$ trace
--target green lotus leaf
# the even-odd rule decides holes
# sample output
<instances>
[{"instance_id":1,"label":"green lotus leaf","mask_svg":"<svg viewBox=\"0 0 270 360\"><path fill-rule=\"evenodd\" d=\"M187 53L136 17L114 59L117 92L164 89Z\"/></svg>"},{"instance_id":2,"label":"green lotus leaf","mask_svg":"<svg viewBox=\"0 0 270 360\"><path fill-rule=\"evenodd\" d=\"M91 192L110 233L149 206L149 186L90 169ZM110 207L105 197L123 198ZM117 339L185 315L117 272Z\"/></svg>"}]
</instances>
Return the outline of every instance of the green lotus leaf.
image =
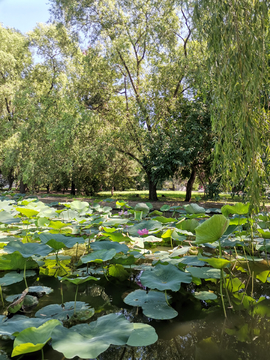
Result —
<instances>
[{"instance_id":1,"label":"green lotus leaf","mask_svg":"<svg viewBox=\"0 0 270 360\"><path fill-rule=\"evenodd\" d=\"M192 256L187 256L180 258L179 264L180 263L190 266L204 266L205 264L205 262L198 259L198 257L196 256L190 255Z\"/></svg>"},{"instance_id":2,"label":"green lotus leaf","mask_svg":"<svg viewBox=\"0 0 270 360\"><path fill-rule=\"evenodd\" d=\"M28 289L28 293L34 295L38 296L39 297L43 296L43 295L52 293L54 290L52 288L45 286L30 286Z\"/></svg>"},{"instance_id":3,"label":"green lotus leaf","mask_svg":"<svg viewBox=\"0 0 270 360\"><path fill-rule=\"evenodd\" d=\"M206 262L213 267L217 269L222 269L229 266L232 263L229 260L221 258L209 258L201 257L199 260Z\"/></svg>"},{"instance_id":4,"label":"green lotus leaf","mask_svg":"<svg viewBox=\"0 0 270 360\"><path fill-rule=\"evenodd\" d=\"M121 252L125 254L127 253L129 249L127 245L123 244L119 244L118 242L108 241L97 241L93 243L91 243L91 248L94 250L106 250L115 249L117 254L118 253Z\"/></svg>"},{"instance_id":5,"label":"green lotus leaf","mask_svg":"<svg viewBox=\"0 0 270 360\"><path fill-rule=\"evenodd\" d=\"M111 264L116 264L127 265L131 265L135 263L136 261L135 257L133 255L125 256L116 255L113 259L112 258Z\"/></svg>"},{"instance_id":6,"label":"green lotus leaf","mask_svg":"<svg viewBox=\"0 0 270 360\"><path fill-rule=\"evenodd\" d=\"M70 237L60 234L42 233L38 235L38 236L42 243L48 244L50 246L55 250L59 250L65 247L70 248L72 248L75 244L79 243L83 243L85 242L84 238L80 237Z\"/></svg>"},{"instance_id":7,"label":"green lotus leaf","mask_svg":"<svg viewBox=\"0 0 270 360\"><path fill-rule=\"evenodd\" d=\"M126 344L134 328L133 324L128 322L123 315L115 314L110 314L101 317L96 321L92 322L89 324L82 324L74 326L69 329L62 327L56 327L52 334L52 345L53 349L63 353L65 357L70 359L76 356L86 359L89 358L93 359L103 352L108 349L110 345L122 345Z\"/></svg>"},{"instance_id":8,"label":"green lotus leaf","mask_svg":"<svg viewBox=\"0 0 270 360\"><path fill-rule=\"evenodd\" d=\"M20 332L16 337L14 343L11 357L15 356L28 353L37 351L43 348L44 345L50 340L53 329L58 326L62 324L57 320L49 320L37 328L33 327L28 328Z\"/></svg>"},{"instance_id":9,"label":"green lotus leaf","mask_svg":"<svg viewBox=\"0 0 270 360\"><path fill-rule=\"evenodd\" d=\"M75 279L65 277L61 278L60 279L61 282L66 281L70 282L76 285L79 285L83 283L87 282L91 280L98 281L99 279L100 278L96 278L92 276L88 276L84 277L80 277L74 278Z\"/></svg>"},{"instance_id":10,"label":"green lotus leaf","mask_svg":"<svg viewBox=\"0 0 270 360\"><path fill-rule=\"evenodd\" d=\"M158 340L158 337L154 328L151 326L147 324L138 323L134 323L133 325L134 329L131 333L127 342L127 345L132 346L146 346L150 345L154 343Z\"/></svg>"},{"instance_id":11,"label":"green lotus leaf","mask_svg":"<svg viewBox=\"0 0 270 360\"><path fill-rule=\"evenodd\" d=\"M217 208L208 208L205 213L207 214L212 213L221 214L221 209Z\"/></svg>"},{"instance_id":12,"label":"green lotus leaf","mask_svg":"<svg viewBox=\"0 0 270 360\"><path fill-rule=\"evenodd\" d=\"M197 220L193 219L188 219L183 221L182 221L176 225L177 228L183 230L189 231L190 232L194 232L195 229L199 226L199 222Z\"/></svg>"},{"instance_id":13,"label":"green lotus leaf","mask_svg":"<svg viewBox=\"0 0 270 360\"><path fill-rule=\"evenodd\" d=\"M135 206L134 210L138 211L142 211L144 215L147 215L148 214L150 209L149 208L147 205L148 204L142 203L137 203Z\"/></svg>"},{"instance_id":14,"label":"green lotus leaf","mask_svg":"<svg viewBox=\"0 0 270 360\"><path fill-rule=\"evenodd\" d=\"M40 318L46 318L48 321L48 318L59 319L57 320L63 321L68 319L73 316L75 303L74 301L70 301L72 302L67 302L62 305L56 304L54 304L48 305L40 309L36 312L35 317ZM92 308L84 302L78 301L76 301L76 314L91 312L92 314L95 310Z\"/></svg>"},{"instance_id":15,"label":"green lotus leaf","mask_svg":"<svg viewBox=\"0 0 270 360\"><path fill-rule=\"evenodd\" d=\"M231 218L230 221L230 225L235 225L237 226L242 225L247 223L248 219L246 218L240 217L242 218L238 217L233 217L235 218Z\"/></svg>"},{"instance_id":16,"label":"green lotus leaf","mask_svg":"<svg viewBox=\"0 0 270 360\"><path fill-rule=\"evenodd\" d=\"M24 277L23 273L18 273L14 271L11 271L0 278L0 285L3 286L7 286L21 281L25 278ZM25 274L27 276L35 276L37 272L33 271L26 271Z\"/></svg>"},{"instance_id":17,"label":"green lotus leaf","mask_svg":"<svg viewBox=\"0 0 270 360\"><path fill-rule=\"evenodd\" d=\"M47 245L38 243L22 243L21 241L17 240L14 241L10 241L6 247L5 246L4 251L7 253L12 253L16 251L20 252L21 255L26 258L30 257L34 255L45 256L49 254L52 250L52 248Z\"/></svg>"},{"instance_id":18,"label":"green lotus leaf","mask_svg":"<svg viewBox=\"0 0 270 360\"><path fill-rule=\"evenodd\" d=\"M129 222L129 219L119 218L111 218L109 219L105 219L107 220L103 221L103 224L105 227L116 226L125 224Z\"/></svg>"},{"instance_id":19,"label":"green lotus leaf","mask_svg":"<svg viewBox=\"0 0 270 360\"><path fill-rule=\"evenodd\" d=\"M149 215L150 216L162 216L163 213L161 211L156 210L152 211Z\"/></svg>"},{"instance_id":20,"label":"green lotus leaf","mask_svg":"<svg viewBox=\"0 0 270 360\"><path fill-rule=\"evenodd\" d=\"M51 228L56 229L54 230L59 230L70 225L71 225L71 224L60 222L62 221L50 221L49 225L47 225Z\"/></svg>"},{"instance_id":21,"label":"green lotus leaf","mask_svg":"<svg viewBox=\"0 0 270 360\"><path fill-rule=\"evenodd\" d=\"M167 218L164 216L157 216L153 219L156 221L158 221L162 224L174 223L177 222L177 219L173 218Z\"/></svg>"},{"instance_id":22,"label":"green lotus leaf","mask_svg":"<svg viewBox=\"0 0 270 360\"><path fill-rule=\"evenodd\" d=\"M143 314L147 317L158 320L166 320L174 318L178 315L178 312L171 307L165 302L161 303L145 304L143 308Z\"/></svg>"},{"instance_id":23,"label":"green lotus leaf","mask_svg":"<svg viewBox=\"0 0 270 360\"><path fill-rule=\"evenodd\" d=\"M195 243L198 244L211 243L216 241L219 240L229 226L230 220L225 217L226 216L220 215L213 215L213 216L205 221L195 229L196 235L196 239Z\"/></svg>"},{"instance_id":24,"label":"green lotus leaf","mask_svg":"<svg viewBox=\"0 0 270 360\"><path fill-rule=\"evenodd\" d=\"M243 215L248 213L249 211L250 204L249 203L245 204L241 203L237 203L234 205L224 205L221 209L222 214L226 217L227 217L231 214Z\"/></svg>"},{"instance_id":25,"label":"green lotus leaf","mask_svg":"<svg viewBox=\"0 0 270 360\"><path fill-rule=\"evenodd\" d=\"M262 238L266 239L270 239L270 231L268 230L257 229L260 234Z\"/></svg>"},{"instance_id":26,"label":"green lotus leaf","mask_svg":"<svg viewBox=\"0 0 270 360\"><path fill-rule=\"evenodd\" d=\"M184 205L184 208L188 214L203 214L205 213L205 209L197 204L193 203L186 205Z\"/></svg>"},{"instance_id":27,"label":"green lotus leaf","mask_svg":"<svg viewBox=\"0 0 270 360\"><path fill-rule=\"evenodd\" d=\"M39 326L46 322L49 319L45 318L47 319L30 318L22 315L16 315L9 319L5 318L4 316L0 322L0 334L2 335L11 336L15 333L18 333L22 331L27 328L34 326Z\"/></svg>"},{"instance_id":28,"label":"green lotus leaf","mask_svg":"<svg viewBox=\"0 0 270 360\"><path fill-rule=\"evenodd\" d=\"M38 214L39 212L39 211L31 209L25 208L21 208L17 207L16 210L22 214L22 215L27 217L30 218Z\"/></svg>"},{"instance_id":29,"label":"green lotus leaf","mask_svg":"<svg viewBox=\"0 0 270 360\"><path fill-rule=\"evenodd\" d=\"M177 257L185 254L188 253L189 249L190 251L191 246L182 246L184 247L176 248L170 255L170 257Z\"/></svg>"},{"instance_id":30,"label":"green lotus leaf","mask_svg":"<svg viewBox=\"0 0 270 360\"><path fill-rule=\"evenodd\" d=\"M171 238L172 234L174 231L174 229L168 229L160 236L164 239L169 238Z\"/></svg>"},{"instance_id":31,"label":"green lotus leaf","mask_svg":"<svg viewBox=\"0 0 270 360\"><path fill-rule=\"evenodd\" d=\"M112 259L116 254L116 251L113 247L112 249L106 250L106 249L95 251L92 252L87 255L84 256L80 258L81 263L96 262L104 262Z\"/></svg>"},{"instance_id":32,"label":"green lotus leaf","mask_svg":"<svg viewBox=\"0 0 270 360\"><path fill-rule=\"evenodd\" d=\"M131 306L140 307L144 307L145 304L149 304L158 303L162 304L167 302L166 301L165 294L162 292L151 290L148 293L144 290L139 289L130 293L124 298L124 302L129 305ZM168 301L171 298L168 294L167 297Z\"/></svg>"},{"instance_id":33,"label":"green lotus leaf","mask_svg":"<svg viewBox=\"0 0 270 360\"><path fill-rule=\"evenodd\" d=\"M195 298L199 299L200 300L206 301L207 300L213 300L217 299L217 295L211 292L207 291L199 291L201 292L196 292L193 294Z\"/></svg>"},{"instance_id":34,"label":"green lotus leaf","mask_svg":"<svg viewBox=\"0 0 270 360\"><path fill-rule=\"evenodd\" d=\"M138 236L138 230L146 229L150 232L151 231L157 231L162 229L162 225L158 221L152 220L144 220L146 221L142 221L138 224L134 225L131 227L130 227L128 231L131 236Z\"/></svg>"},{"instance_id":35,"label":"green lotus leaf","mask_svg":"<svg viewBox=\"0 0 270 360\"><path fill-rule=\"evenodd\" d=\"M164 212L169 211L171 207L169 206L171 205L163 205L160 209L160 211Z\"/></svg>"},{"instance_id":36,"label":"green lotus leaf","mask_svg":"<svg viewBox=\"0 0 270 360\"><path fill-rule=\"evenodd\" d=\"M179 291L182 282L185 283L190 283L192 279L190 275L180 270L174 266L169 264L170 265L163 265L159 264L151 271L144 271L140 279L142 285L147 287L151 289L157 289L162 291L165 290Z\"/></svg>"},{"instance_id":37,"label":"green lotus leaf","mask_svg":"<svg viewBox=\"0 0 270 360\"><path fill-rule=\"evenodd\" d=\"M6 224L10 224L14 223L21 222L21 219L19 218L14 218L14 216L8 212L4 210L0 212L0 223Z\"/></svg>"},{"instance_id":38,"label":"green lotus leaf","mask_svg":"<svg viewBox=\"0 0 270 360\"><path fill-rule=\"evenodd\" d=\"M84 202L76 200L75 200L69 204L70 209L77 211L79 213L85 212L89 207L89 203L88 202Z\"/></svg>"},{"instance_id":39,"label":"green lotus leaf","mask_svg":"<svg viewBox=\"0 0 270 360\"><path fill-rule=\"evenodd\" d=\"M68 209L69 210L62 211L59 215L59 219L62 219L66 221L75 220L80 218L78 217L80 217L78 212L74 210Z\"/></svg>"},{"instance_id":40,"label":"green lotus leaf","mask_svg":"<svg viewBox=\"0 0 270 360\"><path fill-rule=\"evenodd\" d=\"M125 235L121 233L117 232L118 233L114 232L116 233L102 233L102 235L107 237L110 238L111 241L116 242L128 242L130 241L129 237L128 237Z\"/></svg>"},{"instance_id":41,"label":"green lotus leaf","mask_svg":"<svg viewBox=\"0 0 270 360\"><path fill-rule=\"evenodd\" d=\"M217 269L207 268L188 267L187 270L193 277L198 278L209 279L211 278L216 279L220 279L221 275L221 271Z\"/></svg>"},{"instance_id":42,"label":"green lotus leaf","mask_svg":"<svg viewBox=\"0 0 270 360\"><path fill-rule=\"evenodd\" d=\"M0 270L23 270L25 266L25 262L26 264L26 268L29 269L35 269L39 267L39 266L36 261L35 261L30 258L31 259L26 259L17 251L13 252L15 253L9 254L3 254L0 258Z\"/></svg>"}]
</instances>

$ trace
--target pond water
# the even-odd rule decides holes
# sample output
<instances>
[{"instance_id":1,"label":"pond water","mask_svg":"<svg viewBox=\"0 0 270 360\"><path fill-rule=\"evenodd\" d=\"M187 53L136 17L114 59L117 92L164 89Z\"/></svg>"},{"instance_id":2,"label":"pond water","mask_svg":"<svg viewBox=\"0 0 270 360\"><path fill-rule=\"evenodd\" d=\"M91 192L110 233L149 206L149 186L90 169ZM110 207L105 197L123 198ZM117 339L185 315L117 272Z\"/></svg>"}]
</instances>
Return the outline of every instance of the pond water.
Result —
<instances>
[{"instance_id":1,"label":"pond water","mask_svg":"<svg viewBox=\"0 0 270 360\"><path fill-rule=\"evenodd\" d=\"M38 359L62 360L66 358L110 360L176 360L180 359L209 360L222 359L227 360L268 359L270 350L270 267L268 255L270 251L270 214L258 214L256 218L249 216L249 204L222 207L222 216L219 209L210 209L215 215L210 217L203 208L194 203L184 206L180 213L165 217L168 205L164 206L158 211L150 212L151 204L141 204L133 209L123 202L118 203L122 210L115 214L110 207L76 201L66 204L62 209L50 207L34 200L20 201L5 199L0 204L0 281L2 298L0 305L0 360L15 359Z\"/></svg>"},{"instance_id":2,"label":"pond water","mask_svg":"<svg viewBox=\"0 0 270 360\"><path fill-rule=\"evenodd\" d=\"M132 307L125 304L123 300L127 293L139 287L135 283L114 281L108 282L104 276L95 285L83 284L79 286L78 300L85 302L95 308L95 314L91 321L95 320L100 316L112 313L123 314L130 322L144 322L154 327L158 335L158 341L154 344L144 347L112 346L106 351L98 356L98 360L147 360L151 359L192 360L222 360L269 359L270 343L270 301L267 301L265 312L257 315L250 314L246 311L233 311L228 309L228 318L225 320L221 304L215 302L211 304L195 299L192 293L196 288L189 285L182 288L177 294L173 294L171 304L178 312L178 316L170 320L155 320L144 316L140 308ZM37 306L26 314L31 317L40 309L49 304L60 304L74 300L75 288L73 284L59 283L58 279L41 275L38 281L29 281L29 286L36 285L48 286L54 289L53 293L41 297ZM50 345L45 345L44 350L45 358L52 360L62 360L66 358L61 353L54 351ZM256 283L254 289L256 296L264 295L266 300L270 299L270 291L269 286ZM20 283L10 286L6 294L20 293L25 289L24 284ZM6 340L1 340L0 349L10 353L12 349L12 341ZM22 359L41 359L41 355L38 351L32 354L23 355ZM205 287L214 290L217 285L205 282ZM78 356L73 359L82 359Z\"/></svg>"}]
</instances>

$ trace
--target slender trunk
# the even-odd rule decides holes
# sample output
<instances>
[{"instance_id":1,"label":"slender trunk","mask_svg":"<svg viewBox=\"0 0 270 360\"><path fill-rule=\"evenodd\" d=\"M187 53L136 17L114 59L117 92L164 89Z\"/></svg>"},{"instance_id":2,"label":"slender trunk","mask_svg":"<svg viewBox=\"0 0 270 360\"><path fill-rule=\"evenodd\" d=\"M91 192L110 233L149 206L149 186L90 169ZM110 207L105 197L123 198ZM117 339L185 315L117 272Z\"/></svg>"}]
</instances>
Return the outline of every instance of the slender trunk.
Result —
<instances>
[{"instance_id":1,"label":"slender trunk","mask_svg":"<svg viewBox=\"0 0 270 360\"><path fill-rule=\"evenodd\" d=\"M157 183L152 181L151 176L151 174L147 174L148 178L149 188L149 200L154 201L158 201L157 193L156 186L157 188Z\"/></svg>"},{"instance_id":2,"label":"slender trunk","mask_svg":"<svg viewBox=\"0 0 270 360\"><path fill-rule=\"evenodd\" d=\"M26 193L26 186L27 188L26 183L25 185L21 179L20 184L20 193L22 194Z\"/></svg>"},{"instance_id":3,"label":"slender trunk","mask_svg":"<svg viewBox=\"0 0 270 360\"><path fill-rule=\"evenodd\" d=\"M48 195L50 192L50 186L49 184L46 186L47 192Z\"/></svg>"},{"instance_id":4,"label":"slender trunk","mask_svg":"<svg viewBox=\"0 0 270 360\"><path fill-rule=\"evenodd\" d=\"M196 167L192 167L192 170L191 175L188 181L186 189L186 194L185 201L188 201L188 203L191 199L192 189L196 176Z\"/></svg>"},{"instance_id":5,"label":"slender trunk","mask_svg":"<svg viewBox=\"0 0 270 360\"><path fill-rule=\"evenodd\" d=\"M70 193L71 195L75 195L76 193L75 184L73 180L72 179L71 185L71 189Z\"/></svg>"}]
</instances>

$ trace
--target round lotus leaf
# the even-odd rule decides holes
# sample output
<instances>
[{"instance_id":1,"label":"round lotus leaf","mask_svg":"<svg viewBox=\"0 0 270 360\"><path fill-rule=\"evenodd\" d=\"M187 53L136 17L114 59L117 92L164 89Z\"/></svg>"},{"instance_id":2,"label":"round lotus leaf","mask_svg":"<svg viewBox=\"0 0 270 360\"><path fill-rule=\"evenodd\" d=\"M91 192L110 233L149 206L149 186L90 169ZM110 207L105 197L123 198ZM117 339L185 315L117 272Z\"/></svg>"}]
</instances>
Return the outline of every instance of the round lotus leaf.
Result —
<instances>
[{"instance_id":1,"label":"round lotus leaf","mask_svg":"<svg viewBox=\"0 0 270 360\"><path fill-rule=\"evenodd\" d=\"M8 212L4 210L2 211L0 211L0 223L6 224L10 224L14 223L21 222L21 219L19 218L14 218L14 216Z\"/></svg>"},{"instance_id":2,"label":"round lotus leaf","mask_svg":"<svg viewBox=\"0 0 270 360\"><path fill-rule=\"evenodd\" d=\"M99 279L100 278L96 278L92 276L84 276L86 277L81 277L73 278L75 279L65 277L61 278L60 279L61 282L66 281L70 282L76 285L79 285L86 282L91 280L98 281Z\"/></svg>"},{"instance_id":3,"label":"round lotus leaf","mask_svg":"<svg viewBox=\"0 0 270 360\"><path fill-rule=\"evenodd\" d=\"M165 294L162 292L151 290L147 292L143 290L139 289L134 291L129 294L124 298L124 302L129 305L138 307L142 307L147 303L162 303L166 302ZM171 297L168 295L168 297L167 295L168 301Z\"/></svg>"},{"instance_id":4,"label":"round lotus leaf","mask_svg":"<svg viewBox=\"0 0 270 360\"><path fill-rule=\"evenodd\" d=\"M30 218L38 214L39 212L39 211L31 209L25 208L21 208L17 207L16 210L22 214L22 215L27 217Z\"/></svg>"},{"instance_id":5,"label":"round lotus leaf","mask_svg":"<svg viewBox=\"0 0 270 360\"><path fill-rule=\"evenodd\" d=\"M225 217L222 215L213 215L213 216L205 221L195 229L196 235L196 244L212 243L220 239L229 226L230 220Z\"/></svg>"},{"instance_id":6,"label":"round lotus leaf","mask_svg":"<svg viewBox=\"0 0 270 360\"><path fill-rule=\"evenodd\" d=\"M52 250L52 248L47 245L38 243L22 243L22 242L18 240L16 241L10 241L6 247L5 247L4 251L8 253L12 253L16 251L20 252L21 255L26 258L34 255L45 256L49 254Z\"/></svg>"},{"instance_id":7,"label":"round lotus leaf","mask_svg":"<svg viewBox=\"0 0 270 360\"><path fill-rule=\"evenodd\" d=\"M153 270L144 271L140 279L142 285L147 287L151 289L157 289L162 291L165 290L179 291L182 282L185 283L190 283L192 279L190 274L184 272L180 270L173 265L163 265L159 264L153 268Z\"/></svg>"},{"instance_id":8,"label":"round lotus leaf","mask_svg":"<svg viewBox=\"0 0 270 360\"><path fill-rule=\"evenodd\" d=\"M132 346L146 346L150 345L154 343L158 340L158 337L154 328L151 326L147 324L138 323L134 323L133 325L134 329L131 334L127 342L127 345Z\"/></svg>"},{"instance_id":9,"label":"round lotus leaf","mask_svg":"<svg viewBox=\"0 0 270 360\"><path fill-rule=\"evenodd\" d=\"M118 242L110 241L97 241L92 243L91 244L91 248L94 250L102 250L107 249L105 250L115 249L116 251L116 253L122 252L126 254L127 253L129 249L127 245L123 244L119 244Z\"/></svg>"},{"instance_id":10,"label":"round lotus leaf","mask_svg":"<svg viewBox=\"0 0 270 360\"><path fill-rule=\"evenodd\" d=\"M116 254L116 250L114 249L107 250L105 249L103 250L94 251L85 256L81 257L80 261L83 263L94 262L104 262L112 259Z\"/></svg>"},{"instance_id":11,"label":"round lotus leaf","mask_svg":"<svg viewBox=\"0 0 270 360\"><path fill-rule=\"evenodd\" d=\"M108 349L110 345L122 345L126 344L134 328L132 324L127 321L123 315L115 314L111 314L100 317L97 321L92 322L89 324L82 324L74 326L69 329L62 327L56 327L52 334L52 348L63 353L66 358L72 358L76 356L86 359L93 359L99 356L103 352Z\"/></svg>"},{"instance_id":12,"label":"round lotus leaf","mask_svg":"<svg viewBox=\"0 0 270 360\"><path fill-rule=\"evenodd\" d=\"M147 215L148 214L150 209L149 208L145 203L137 203L135 206L134 210L138 211L142 211L144 215Z\"/></svg>"},{"instance_id":13,"label":"round lotus leaf","mask_svg":"<svg viewBox=\"0 0 270 360\"><path fill-rule=\"evenodd\" d=\"M216 279L220 279L221 275L221 270L209 268L208 268L189 267L188 266L187 270L193 277L207 279L213 278ZM225 274L224 275L225 277Z\"/></svg>"},{"instance_id":14,"label":"round lotus leaf","mask_svg":"<svg viewBox=\"0 0 270 360\"><path fill-rule=\"evenodd\" d=\"M74 306L75 304L72 300L71 302L67 302L62 305L56 304L47 305L41 309L40 309L36 312L35 316L39 318L51 318L61 320L61 321L66 320L71 317L74 313ZM76 305L76 313L81 312L88 312L88 311L92 312L94 311L90 306L83 302L77 300Z\"/></svg>"},{"instance_id":15,"label":"round lotus leaf","mask_svg":"<svg viewBox=\"0 0 270 360\"><path fill-rule=\"evenodd\" d=\"M54 290L52 288L45 286L30 286L28 289L28 293L34 295L36 295L38 297L42 297L43 295L52 293Z\"/></svg>"},{"instance_id":16,"label":"round lotus leaf","mask_svg":"<svg viewBox=\"0 0 270 360\"><path fill-rule=\"evenodd\" d=\"M35 296L30 295L26 295L24 299L23 304L24 308L26 308L28 310L32 308L33 308L38 305L39 302L37 297Z\"/></svg>"},{"instance_id":17,"label":"round lotus leaf","mask_svg":"<svg viewBox=\"0 0 270 360\"><path fill-rule=\"evenodd\" d=\"M197 299L206 301L207 300L213 300L217 299L217 295L211 292L207 291L199 291L201 292L196 292L193 294L196 299L197 297Z\"/></svg>"},{"instance_id":18,"label":"round lotus leaf","mask_svg":"<svg viewBox=\"0 0 270 360\"><path fill-rule=\"evenodd\" d=\"M178 312L171 307L165 302L166 303L156 303L150 304L148 303L143 306L143 314L147 317L158 320L163 320L175 318L178 314Z\"/></svg>"}]
</instances>

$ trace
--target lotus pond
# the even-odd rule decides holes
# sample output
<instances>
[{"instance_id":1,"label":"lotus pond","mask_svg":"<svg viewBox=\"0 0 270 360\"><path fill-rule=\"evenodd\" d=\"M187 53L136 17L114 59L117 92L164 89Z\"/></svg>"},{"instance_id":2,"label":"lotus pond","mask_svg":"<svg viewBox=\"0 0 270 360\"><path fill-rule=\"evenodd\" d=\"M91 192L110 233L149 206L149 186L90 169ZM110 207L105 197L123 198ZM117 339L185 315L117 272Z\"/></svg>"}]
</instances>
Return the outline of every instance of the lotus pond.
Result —
<instances>
[{"instance_id":1,"label":"lotus pond","mask_svg":"<svg viewBox=\"0 0 270 360\"><path fill-rule=\"evenodd\" d=\"M0 359L118 359L229 359L268 358L270 347L270 283L268 252L270 248L270 215L264 212L250 216L248 204L225 205L220 209L205 209L195 204L176 206L163 205L159 212L149 203L139 203L133 208L123 201L116 202L117 211L110 206L101 206L101 204L76 201L59 204L45 204L34 198L21 199L2 197L0 201L0 299L1 303L0 328Z\"/></svg>"}]
</instances>

